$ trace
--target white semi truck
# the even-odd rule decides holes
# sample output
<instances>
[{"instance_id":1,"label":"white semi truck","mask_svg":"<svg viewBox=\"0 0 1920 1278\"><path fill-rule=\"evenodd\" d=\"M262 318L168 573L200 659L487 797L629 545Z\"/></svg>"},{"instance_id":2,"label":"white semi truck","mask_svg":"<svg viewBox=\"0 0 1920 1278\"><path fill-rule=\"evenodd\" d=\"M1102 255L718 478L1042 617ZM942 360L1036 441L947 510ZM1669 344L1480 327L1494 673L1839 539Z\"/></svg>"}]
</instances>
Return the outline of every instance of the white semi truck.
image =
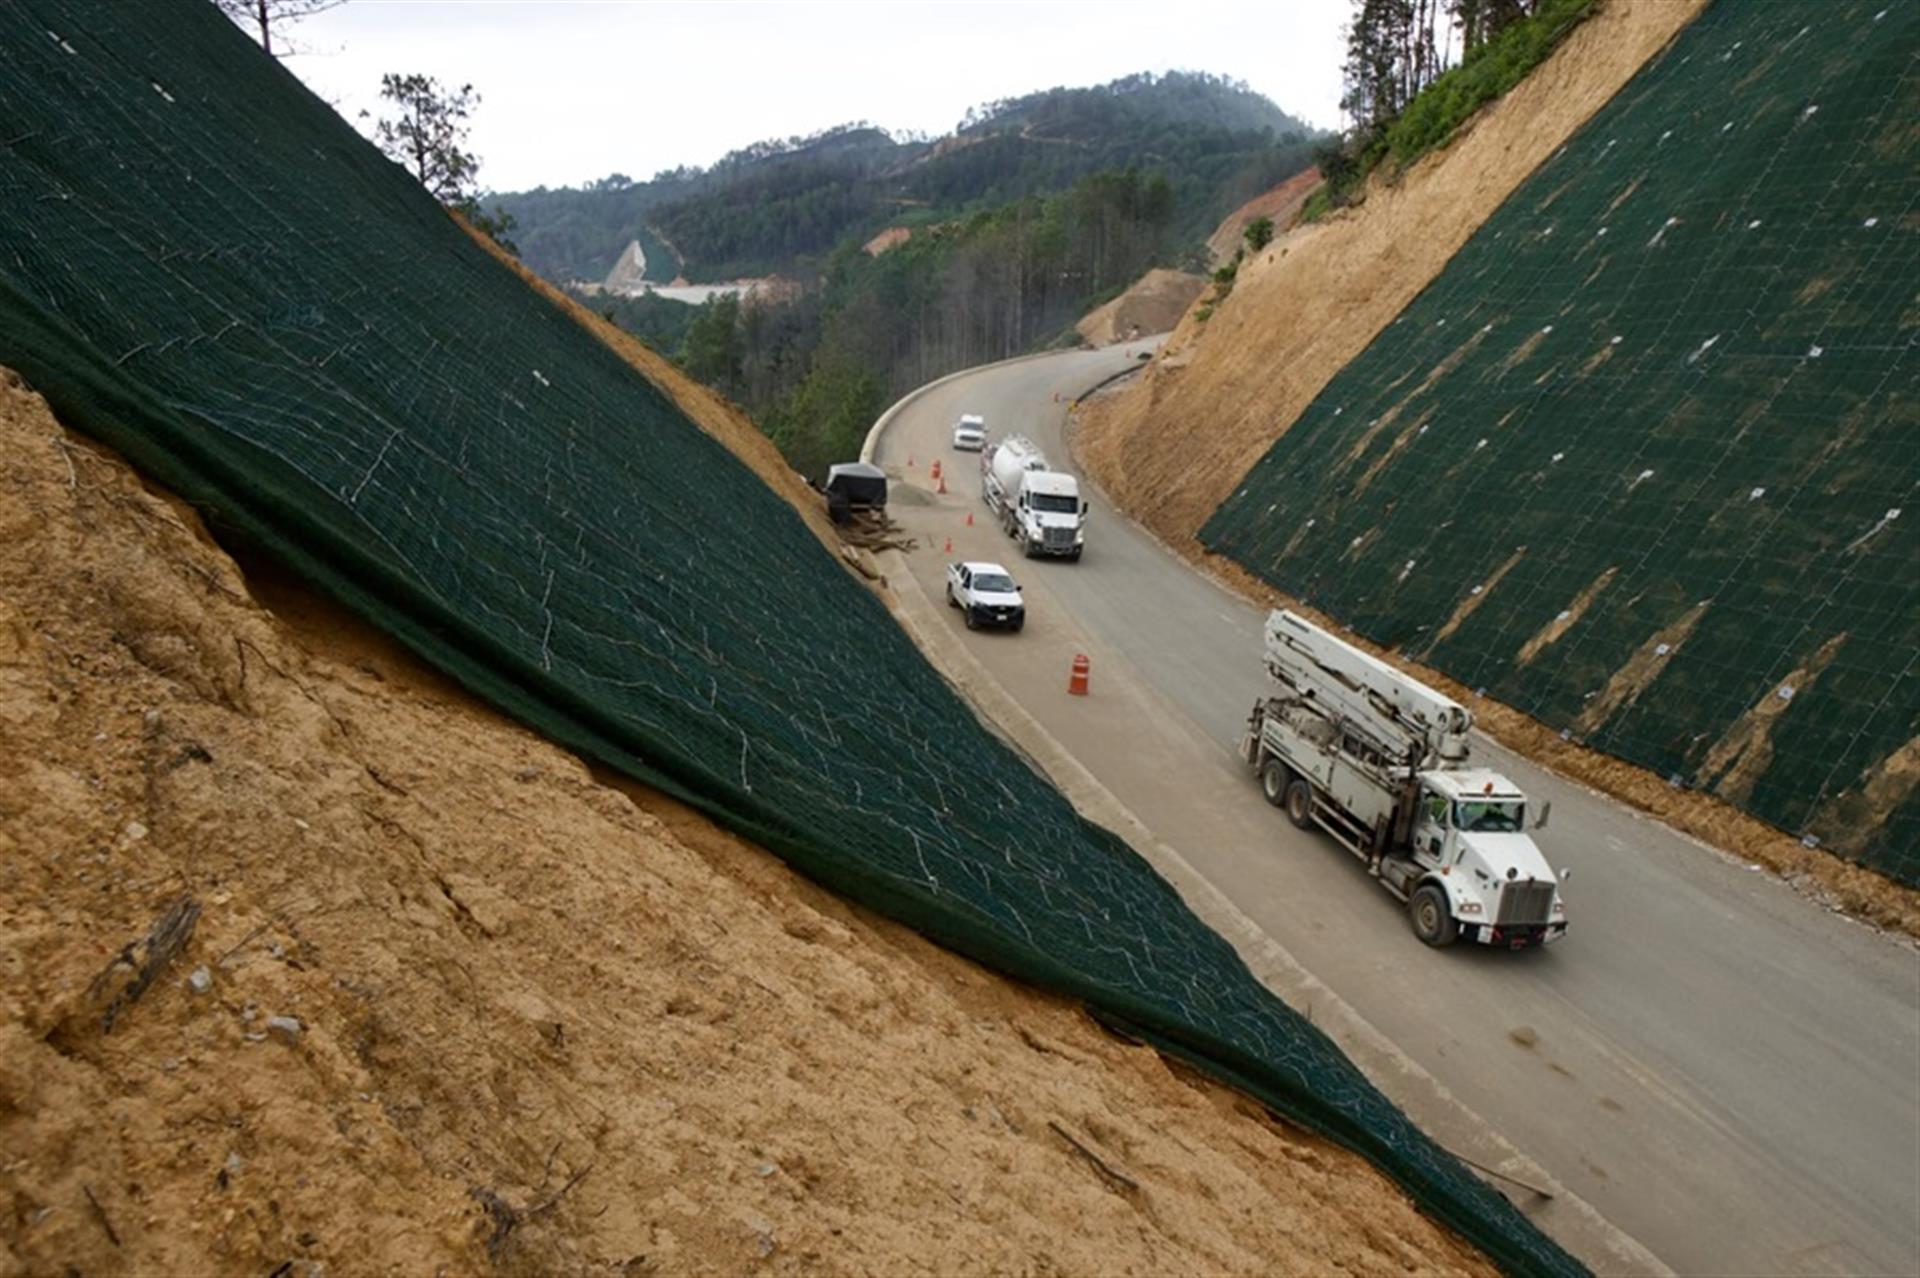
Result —
<instances>
[{"instance_id":1,"label":"white semi truck","mask_svg":"<svg viewBox=\"0 0 1920 1278\"><path fill-rule=\"evenodd\" d=\"M1407 905L1414 932L1429 945L1444 946L1460 938L1521 950L1559 940L1567 928L1560 882L1528 832L1530 801L1506 776L1468 763L1472 714L1465 707L1287 610L1275 610L1265 625L1265 665L1281 691L1255 701L1241 750L1269 800L1302 829L1321 828L1367 864L1370 873ZM1530 828L1544 828L1550 805L1542 803Z\"/></svg>"},{"instance_id":2,"label":"white semi truck","mask_svg":"<svg viewBox=\"0 0 1920 1278\"><path fill-rule=\"evenodd\" d=\"M1041 450L1025 436L1013 436L984 452L982 459L982 495L990 510L999 516L1003 532L1020 541L1026 557L1056 556L1078 561L1083 553L1087 505L1081 497L1075 476L1051 470Z\"/></svg>"}]
</instances>

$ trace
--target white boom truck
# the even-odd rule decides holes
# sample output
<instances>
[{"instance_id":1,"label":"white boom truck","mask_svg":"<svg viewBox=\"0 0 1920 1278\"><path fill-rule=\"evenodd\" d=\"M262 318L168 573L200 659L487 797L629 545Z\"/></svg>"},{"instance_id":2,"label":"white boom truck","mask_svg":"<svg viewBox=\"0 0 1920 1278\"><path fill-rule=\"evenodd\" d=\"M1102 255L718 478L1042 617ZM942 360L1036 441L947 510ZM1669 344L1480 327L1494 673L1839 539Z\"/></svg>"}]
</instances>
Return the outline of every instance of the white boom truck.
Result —
<instances>
[{"instance_id":1,"label":"white boom truck","mask_svg":"<svg viewBox=\"0 0 1920 1278\"><path fill-rule=\"evenodd\" d=\"M1466 708L1287 610L1275 610L1265 627L1265 664L1282 691L1255 701L1241 753L1259 777L1265 796L1303 830L1318 826L1366 863L1371 874L1407 905L1414 932L1428 945L1445 946L1458 937L1519 950L1556 941L1565 934L1566 919L1557 877L1527 831L1528 801L1515 784L1496 772L1468 765L1471 714ZM1550 805L1542 804L1532 828L1544 828Z\"/></svg>"},{"instance_id":2,"label":"white boom truck","mask_svg":"<svg viewBox=\"0 0 1920 1278\"><path fill-rule=\"evenodd\" d=\"M1087 505L1081 498L1075 476L1051 470L1039 447L1024 436L1011 436L982 455L982 494L990 510L998 515L1004 532L1021 542L1026 557L1058 556L1077 561L1083 554Z\"/></svg>"}]
</instances>

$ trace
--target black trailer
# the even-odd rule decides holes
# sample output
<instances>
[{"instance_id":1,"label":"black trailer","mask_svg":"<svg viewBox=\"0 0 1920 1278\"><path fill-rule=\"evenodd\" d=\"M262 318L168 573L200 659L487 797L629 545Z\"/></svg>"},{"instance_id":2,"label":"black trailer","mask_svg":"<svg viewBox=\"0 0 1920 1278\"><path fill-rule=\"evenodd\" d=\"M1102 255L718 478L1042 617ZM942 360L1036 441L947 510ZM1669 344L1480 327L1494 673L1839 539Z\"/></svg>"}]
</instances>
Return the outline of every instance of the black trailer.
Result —
<instances>
[{"instance_id":1,"label":"black trailer","mask_svg":"<svg viewBox=\"0 0 1920 1278\"><path fill-rule=\"evenodd\" d=\"M824 489L830 518L836 523L844 523L855 513L866 511L884 511L887 501L887 479L884 471L877 466L859 462L831 465Z\"/></svg>"}]
</instances>

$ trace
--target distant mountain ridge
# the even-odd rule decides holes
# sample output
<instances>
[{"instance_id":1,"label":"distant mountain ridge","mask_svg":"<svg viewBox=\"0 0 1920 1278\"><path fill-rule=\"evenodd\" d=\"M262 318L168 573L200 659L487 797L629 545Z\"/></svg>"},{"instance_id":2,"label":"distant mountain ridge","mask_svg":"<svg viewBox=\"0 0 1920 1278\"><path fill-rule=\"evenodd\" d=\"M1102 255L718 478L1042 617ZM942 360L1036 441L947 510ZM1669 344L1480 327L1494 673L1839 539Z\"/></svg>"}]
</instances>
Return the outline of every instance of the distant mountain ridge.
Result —
<instances>
[{"instance_id":1,"label":"distant mountain ridge","mask_svg":"<svg viewBox=\"0 0 1920 1278\"><path fill-rule=\"evenodd\" d=\"M934 140L899 137L864 120L806 136L761 141L729 153L709 167L668 170L643 183L616 173L580 188L544 188L494 197L516 221L514 236L528 265L555 282L602 280L635 241L646 256L648 280L714 280L746 275L805 272L850 236L869 237L893 223L942 220L1027 197L1059 192L1093 171L1133 166L1164 173L1175 188L1185 229L1201 237L1227 210L1301 168L1317 132L1242 83L1204 73L1138 74L1089 88L1057 87L972 108L951 133Z\"/></svg>"}]
</instances>

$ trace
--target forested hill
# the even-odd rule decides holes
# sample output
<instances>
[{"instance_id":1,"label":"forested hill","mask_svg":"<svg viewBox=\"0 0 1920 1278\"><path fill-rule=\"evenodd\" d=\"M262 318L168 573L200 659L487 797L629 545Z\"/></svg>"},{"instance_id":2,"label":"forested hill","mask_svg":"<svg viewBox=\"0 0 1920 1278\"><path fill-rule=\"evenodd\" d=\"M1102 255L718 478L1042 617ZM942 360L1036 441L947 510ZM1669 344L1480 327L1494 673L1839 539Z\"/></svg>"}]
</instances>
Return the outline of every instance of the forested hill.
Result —
<instances>
[{"instance_id":1,"label":"forested hill","mask_svg":"<svg viewBox=\"0 0 1920 1278\"><path fill-rule=\"evenodd\" d=\"M846 125L813 136L760 142L727 155L709 168L668 170L643 183L617 173L583 187L504 194L496 202L515 218L514 236L528 265L555 281L603 279L629 241L639 240L649 259L648 278L667 280L680 271L695 281L774 273L805 273L839 242L893 225L937 222L1027 196L1061 192L1089 174L1131 166L1162 175L1173 188L1180 232L1198 237L1228 209L1304 167L1315 133L1245 85L1207 74L1134 75L1094 88L1056 88L971 109L953 132L937 140L901 139L869 124Z\"/></svg>"}]
</instances>

